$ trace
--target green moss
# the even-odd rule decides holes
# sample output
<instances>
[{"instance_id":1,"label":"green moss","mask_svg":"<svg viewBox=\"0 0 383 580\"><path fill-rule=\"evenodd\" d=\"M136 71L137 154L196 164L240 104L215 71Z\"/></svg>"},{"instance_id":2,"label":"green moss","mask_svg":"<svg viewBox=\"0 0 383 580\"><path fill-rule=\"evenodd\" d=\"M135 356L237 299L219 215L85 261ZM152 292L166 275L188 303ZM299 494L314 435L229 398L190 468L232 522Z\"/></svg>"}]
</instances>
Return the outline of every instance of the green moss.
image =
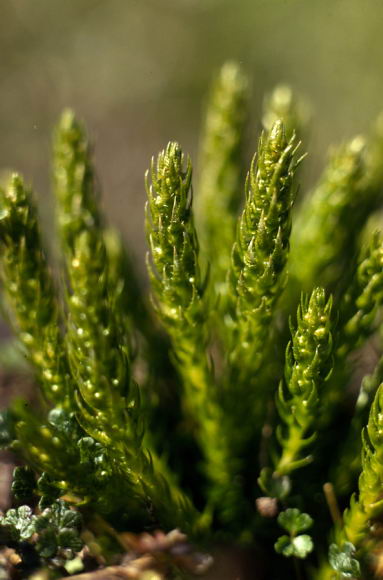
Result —
<instances>
[{"instance_id":1,"label":"green moss","mask_svg":"<svg viewBox=\"0 0 383 580\"><path fill-rule=\"evenodd\" d=\"M102 536L98 549L114 559L120 531L180 528L201 544L226 541L261 545L266 551L269 577L293 577L303 566L306 576L327 579L372 574L372 553L381 535L375 521L383 515L382 354L373 373L370 368L359 389L354 368L358 353L367 348L380 326L383 294L383 234L360 231L382 200L383 174L379 160L382 143L381 125L369 141L359 137L336 150L313 193L294 211L299 144L294 131L302 132L304 113L289 88L279 88L267 101L258 149L243 185L241 154L244 134L247 80L238 66L230 62L223 68L214 85L209 102L201 156L202 164L194 214L191 162L177 142L171 142L152 161L146 176L146 223L150 300L143 290L121 236L108 225L100 208L99 194L85 129L70 110L63 113L54 136L54 180L61 274L53 277L31 191L16 174L0 190L0 260L5 309L42 395L35 407L17 400L0 416L1 446L12 446L24 459L28 467L16 470L13 488L18 499L32 497L35 513L27 505L12 509L0 520L0 541L24 553L26 541L35 558L33 566L48 564L53 575L82 548L77 511L83 512L84 540L93 545L98 532ZM333 489L349 507L341 519ZM287 568L282 556L294 559L295 567ZM279 536L277 521L290 535ZM337 524L331 525L325 500ZM81 569L81 558L77 556L73 569ZM310 536L298 533L311 526Z\"/></svg>"}]
</instances>

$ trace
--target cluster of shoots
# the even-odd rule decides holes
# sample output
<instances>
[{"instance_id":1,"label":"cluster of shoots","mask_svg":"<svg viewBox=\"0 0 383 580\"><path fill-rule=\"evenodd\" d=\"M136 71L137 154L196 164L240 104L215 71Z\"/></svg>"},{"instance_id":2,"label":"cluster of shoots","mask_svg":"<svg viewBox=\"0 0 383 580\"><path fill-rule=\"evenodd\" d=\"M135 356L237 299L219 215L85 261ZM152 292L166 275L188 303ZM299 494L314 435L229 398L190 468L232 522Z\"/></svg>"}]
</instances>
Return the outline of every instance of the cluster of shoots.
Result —
<instances>
[{"instance_id":1,"label":"cluster of shoots","mask_svg":"<svg viewBox=\"0 0 383 580\"><path fill-rule=\"evenodd\" d=\"M255 546L259 565L256 577L310 579L374 578L381 566L383 501L383 353L379 329L383 299L383 234L378 230L383 199L383 131L380 123L368 138L358 137L333 149L327 166L310 192L299 186L300 166L305 162L307 109L288 87L279 87L265 100L262 129L254 156L248 155L244 143L249 96L248 79L235 63L227 63L216 77L208 102L197 177L193 185L192 162L177 142L171 142L151 161L142 187L147 196L145 215L150 293L145 293L122 239L103 217L86 131L70 110L64 112L54 132L53 168L59 265L47 254L31 190L17 173L0 187L0 268L4 298L4 314L15 331L19 361L27 360L36 388L35 404L17 400L0 416L0 443L11 448L27 466L15 471L15 505L0 517L0 544L16 551L19 575L44 567L47 579L86 570L85 550L98 556L97 565L112 563L115 546L125 532L162 530L164 535L178 527L181 537L207 550L217 542ZM152 578L184 578L178 562Z\"/></svg>"}]
</instances>

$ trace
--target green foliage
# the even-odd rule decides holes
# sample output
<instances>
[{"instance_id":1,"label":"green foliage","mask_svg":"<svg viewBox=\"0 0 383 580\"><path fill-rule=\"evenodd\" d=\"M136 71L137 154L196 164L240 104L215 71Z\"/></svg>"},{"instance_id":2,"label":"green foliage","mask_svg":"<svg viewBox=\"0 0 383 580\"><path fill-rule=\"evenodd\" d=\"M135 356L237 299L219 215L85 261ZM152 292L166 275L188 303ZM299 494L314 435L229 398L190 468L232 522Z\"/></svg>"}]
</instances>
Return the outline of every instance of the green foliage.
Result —
<instances>
[{"instance_id":1,"label":"green foliage","mask_svg":"<svg viewBox=\"0 0 383 580\"><path fill-rule=\"evenodd\" d=\"M15 498L21 502L30 500L33 495L36 485L35 477L33 471L28 467L16 467L13 472L12 491Z\"/></svg>"},{"instance_id":2,"label":"green foliage","mask_svg":"<svg viewBox=\"0 0 383 580\"><path fill-rule=\"evenodd\" d=\"M340 578L360 578L360 566L358 561L353 556L355 553L355 546L349 542L345 542L341 549L335 544L331 544L329 551L329 561L332 568L340 574Z\"/></svg>"},{"instance_id":3,"label":"green foliage","mask_svg":"<svg viewBox=\"0 0 383 580\"><path fill-rule=\"evenodd\" d=\"M301 559L305 559L308 554L312 551L314 546L312 541L311 536L304 534L291 538L286 535L279 537L275 545L275 551L280 554L286 557L290 557L293 556Z\"/></svg>"},{"instance_id":4,"label":"green foliage","mask_svg":"<svg viewBox=\"0 0 383 580\"><path fill-rule=\"evenodd\" d=\"M71 111L65 111L55 131L53 168L61 275L45 249L32 194L19 175L13 175L0 191L0 267L7 314L29 365L22 373L33 374L42 396L32 403L17 399L0 416L0 445L12 448L28 466L15 468L13 485L14 505L1 518L0 542L19 553L23 577L42 566L50 579L86 566L78 555L72 568L65 565L87 544L97 564L115 562L117 551L134 540L124 532L178 528L200 543L229 541L260 544L265 552L291 557L298 576L329 580L335 577L372 577L374 561L370 556L383 536L375 522L382 517L383 455L383 355L379 351L375 371L368 368L359 388L355 365L375 340L381 324L383 293L383 234L363 227L382 200L383 173L379 159L383 146L381 125L370 139L357 138L335 150L315 190L294 208L299 163L297 132L304 135L305 113L289 88L278 88L266 102L261 136L243 188L241 159L246 115L247 80L238 65L226 64L215 82L208 106L201 158L200 186L195 191L197 211L194 216L191 160L172 140L152 161L146 176L146 226L151 304L142 289L124 241L104 219L86 131ZM267 577L292 577L279 556L267 560ZM347 508L342 519L333 488ZM287 533L278 538L277 522ZM379 225L379 214L371 217Z\"/></svg>"},{"instance_id":5,"label":"green foliage","mask_svg":"<svg viewBox=\"0 0 383 580\"><path fill-rule=\"evenodd\" d=\"M283 500L287 497L291 490L291 481L288 475L281 476L268 467L264 467L261 472L258 479L258 483L261 489L271 497Z\"/></svg>"},{"instance_id":6,"label":"green foliage","mask_svg":"<svg viewBox=\"0 0 383 580\"><path fill-rule=\"evenodd\" d=\"M300 532L304 531L308 529L312 526L313 522L312 518L306 513L301 513L298 509L294 508L290 508L280 513L278 517L278 524L291 534L295 535Z\"/></svg>"},{"instance_id":7,"label":"green foliage","mask_svg":"<svg viewBox=\"0 0 383 580\"><path fill-rule=\"evenodd\" d=\"M277 120L282 120L284 124L287 136L290 137L295 133L301 135L305 128L309 117L309 109L307 103L301 98L297 99L292 90L288 85L279 85L265 98L262 122L264 128L269 132L274 124Z\"/></svg>"},{"instance_id":8,"label":"green foliage","mask_svg":"<svg viewBox=\"0 0 383 580\"><path fill-rule=\"evenodd\" d=\"M150 252L148 268L154 294L153 299L159 316L171 338L175 365L183 381L185 410L196 423L196 434L206 459L205 469L213 485L211 493L214 502L221 503L223 510L226 496L232 486L232 473L228 468L230 460L228 448L227 434L223 428L222 410L218 405L213 369L208 354L208 331L206 323L208 316L208 304L206 290L206 281L201 275L198 258L199 248L191 208L191 162L187 160L185 169L183 153L177 143L171 143L159 155L156 163L152 160L151 170L147 174L148 203L146 209L146 226Z\"/></svg>"},{"instance_id":9,"label":"green foliage","mask_svg":"<svg viewBox=\"0 0 383 580\"><path fill-rule=\"evenodd\" d=\"M66 503L61 500L55 502L49 507L43 510L40 516L36 518L35 529L39 536L36 546L37 552L44 558L52 558L59 553L64 554L66 559L72 559L76 553L80 551L83 545L78 533L82 522L81 515L77 512L67 508Z\"/></svg>"},{"instance_id":10,"label":"green foliage","mask_svg":"<svg viewBox=\"0 0 383 580\"><path fill-rule=\"evenodd\" d=\"M343 527L337 533L337 542L340 546L340 540L348 541L360 548L366 539L366 532L372 518L380 514L381 504L381 489L383 482L382 455L382 427L383 385L380 385L372 403L368 423L363 432L362 461L362 470L359 479L358 497L352 496L349 509L345 510Z\"/></svg>"},{"instance_id":11,"label":"green foliage","mask_svg":"<svg viewBox=\"0 0 383 580\"><path fill-rule=\"evenodd\" d=\"M59 486L47 473L43 472L37 482L37 489L41 497L39 504L40 509L44 509L53 504L55 500L59 498L62 495L62 491Z\"/></svg>"},{"instance_id":12,"label":"green foliage","mask_svg":"<svg viewBox=\"0 0 383 580\"><path fill-rule=\"evenodd\" d=\"M0 528L8 534L5 540L0 540L1 544L11 547L20 555L22 564L27 564L27 559L23 561L29 545L29 550L35 553L35 567L42 566L47 563L52 567L60 568L67 560L72 560L83 547L83 543L80 537L80 532L82 525L82 519L81 514L69 508L65 501L59 500L37 515L33 513L31 507L24 505L14 509L9 509L4 516L0 518Z\"/></svg>"},{"instance_id":13,"label":"green foliage","mask_svg":"<svg viewBox=\"0 0 383 580\"><path fill-rule=\"evenodd\" d=\"M247 89L248 81L239 66L233 62L228 62L223 66L212 87L207 109L200 159L200 174L196 204L196 209L203 252L210 264L211 281L215 291L220 297L218 308L223 309L228 290L227 283L227 272L230 267L231 249L235 236L237 216L241 203L243 169L242 164L242 153L244 137L244 126L247 114Z\"/></svg>"},{"instance_id":14,"label":"green foliage","mask_svg":"<svg viewBox=\"0 0 383 580\"><path fill-rule=\"evenodd\" d=\"M67 357L60 329L60 311L56 300L53 280L47 265L46 256L42 247L41 236L38 225L36 212L30 192L18 175L13 175L5 189L0 191L1 202L0 225L0 236L2 252L1 266L5 292L11 312L11 319L25 348L27 356L35 367L45 398L57 406L70 406L72 398L72 387L70 380Z\"/></svg>"},{"instance_id":15,"label":"green foliage","mask_svg":"<svg viewBox=\"0 0 383 580\"><path fill-rule=\"evenodd\" d=\"M311 461L312 457L308 455L301 457L302 452L313 443L316 437L315 425L319 411L320 395L319 390L328 375L331 368L330 356L332 351L331 318L331 298L327 303L323 289L316 288L309 299L303 297L297 315L297 329L293 333L292 339L287 348L286 354L285 377L286 389L281 382L278 394L277 406L282 422L277 432L278 439L283 451L275 462L275 472L279 475L285 475Z\"/></svg>"},{"instance_id":16,"label":"green foliage","mask_svg":"<svg viewBox=\"0 0 383 580\"><path fill-rule=\"evenodd\" d=\"M313 280L321 280L321 284L332 290L337 280L344 276L357 248L357 233L362 228L366 218L376 203L376 195L366 187L363 179L366 171L365 160L365 141L359 137L332 152L329 163L317 187L303 202L295 219L291 242L290 276L291 275L290 299L296 302L301 291L309 291Z\"/></svg>"},{"instance_id":17,"label":"green foliage","mask_svg":"<svg viewBox=\"0 0 383 580\"><path fill-rule=\"evenodd\" d=\"M36 517L32 513L30 506L20 506L22 507L8 510L5 515L0 518L0 525L6 527L9 531L13 539L17 541L20 540L26 540L30 538L36 530Z\"/></svg>"},{"instance_id":18,"label":"green foliage","mask_svg":"<svg viewBox=\"0 0 383 580\"><path fill-rule=\"evenodd\" d=\"M383 301L383 236L381 232L375 231L367 247L362 248L355 274L340 305L340 315L342 324L337 356L343 357L359 346L372 332L379 307Z\"/></svg>"},{"instance_id":19,"label":"green foliage","mask_svg":"<svg viewBox=\"0 0 383 580\"><path fill-rule=\"evenodd\" d=\"M289 532L290 536L284 535L279 537L274 547L276 552L287 557L293 556L304 560L308 554L313 551L314 545L310 536L306 534L300 534L300 532L307 530L312 526L313 522L312 518L306 513L301 513L297 508L290 508L279 514L278 519L278 524Z\"/></svg>"},{"instance_id":20,"label":"green foliage","mask_svg":"<svg viewBox=\"0 0 383 580\"><path fill-rule=\"evenodd\" d=\"M347 364L347 355L360 345L370 336L378 325L377 315L382 301L381 289L383 280L382 263L383 240L380 232L374 232L370 243L362 249L354 276L347 292L342 299L340 313L341 321L338 344L336 351L337 361L337 371L330 386L330 391L327 395L327 400L340 399L339 384L346 381L350 373ZM373 373L363 379L358 397L355 403L354 413L348 433L343 443L339 462L333 474L333 478L338 490L343 493L349 491L361 468L361 456L362 442L360 434L368 419L368 415L372 400L383 378L383 360L380 359Z\"/></svg>"},{"instance_id":21,"label":"green foliage","mask_svg":"<svg viewBox=\"0 0 383 580\"><path fill-rule=\"evenodd\" d=\"M237 239L233 249L232 269L230 273L232 292L232 308L230 326L230 361L233 374L239 374L239 383L246 383L250 375L258 370L262 363L261 348L267 340L274 307L286 281L283 275L288 253L291 224L290 212L294 199L294 190L292 186L293 175L298 163L294 157L298 147L294 135L287 141L284 127L281 121L276 121L269 134L263 134L260 140L257 157L253 159L245 187L246 198L244 208L238 224Z\"/></svg>"},{"instance_id":22,"label":"green foliage","mask_svg":"<svg viewBox=\"0 0 383 580\"><path fill-rule=\"evenodd\" d=\"M293 183L294 172L299 162L295 157L299 146L294 135L287 140L283 124L280 120L275 122L269 133L264 132L260 138L257 155L253 160L245 183L245 204L237 225L237 235L232 252L232 264L229 272L230 294L225 318L226 332L225 336L227 367L222 403L230 425L233 453L234 457L241 457L242 451L254 437L259 436L259 426L265 418L266 406L264 402L270 396L269 385L270 377L264 378L265 373L263 363L267 357L276 304L286 282L285 266L288 254L291 223L291 210L295 194ZM242 417L249 413L253 416L240 430L236 427L242 422Z\"/></svg>"}]
</instances>

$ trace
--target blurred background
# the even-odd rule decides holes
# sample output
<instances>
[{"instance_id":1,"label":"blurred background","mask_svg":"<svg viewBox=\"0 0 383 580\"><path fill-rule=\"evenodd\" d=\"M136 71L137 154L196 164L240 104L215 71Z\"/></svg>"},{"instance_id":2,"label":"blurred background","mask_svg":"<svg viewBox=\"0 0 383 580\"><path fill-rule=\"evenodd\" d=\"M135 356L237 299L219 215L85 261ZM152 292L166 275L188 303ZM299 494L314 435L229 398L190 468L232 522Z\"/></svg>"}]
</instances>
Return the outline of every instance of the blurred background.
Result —
<instances>
[{"instance_id":1,"label":"blurred background","mask_svg":"<svg viewBox=\"0 0 383 580\"><path fill-rule=\"evenodd\" d=\"M311 104L312 124L309 141L302 148L309 150L305 176L308 186L321 170L329 144L368 130L383 105L383 44L382 40L383 0L26 0L0 0L0 167L21 171L43 201L39 206L46 219L51 213L50 182L51 130L64 106L71 106L86 123L93 143L104 204L111 222L122 230L134 254L141 257L144 247L143 210L145 199L143 175L150 158L171 139L177 139L195 160L205 98L211 77L226 59L237 59L252 78L252 118L249 127L249 153L256 146L263 96L278 83L288 83Z\"/></svg>"}]
</instances>

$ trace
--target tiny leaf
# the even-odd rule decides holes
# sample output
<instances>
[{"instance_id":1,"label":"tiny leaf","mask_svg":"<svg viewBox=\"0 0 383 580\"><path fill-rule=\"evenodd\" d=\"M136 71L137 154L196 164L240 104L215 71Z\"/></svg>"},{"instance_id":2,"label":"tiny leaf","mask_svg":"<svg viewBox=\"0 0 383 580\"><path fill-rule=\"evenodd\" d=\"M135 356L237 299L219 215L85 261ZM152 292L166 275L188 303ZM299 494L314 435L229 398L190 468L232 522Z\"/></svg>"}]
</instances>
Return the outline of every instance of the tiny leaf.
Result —
<instances>
[{"instance_id":1,"label":"tiny leaf","mask_svg":"<svg viewBox=\"0 0 383 580\"><path fill-rule=\"evenodd\" d=\"M260 475L258 479L258 483L262 490L270 496L278 499L282 500L287 497L290 492L291 486L291 479L287 476L277 476L273 474L272 470L268 468L263 468Z\"/></svg>"},{"instance_id":2,"label":"tiny leaf","mask_svg":"<svg viewBox=\"0 0 383 580\"><path fill-rule=\"evenodd\" d=\"M285 535L278 538L278 539L274 546L276 552L285 556L286 557L291 557L293 556L298 558L303 559L313 550L313 541L309 535L300 535L294 538Z\"/></svg>"},{"instance_id":3,"label":"tiny leaf","mask_svg":"<svg viewBox=\"0 0 383 580\"><path fill-rule=\"evenodd\" d=\"M44 495L46 495L56 499L58 498L61 492L60 488L57 485L54 481L48 474L44 472L38 480L37 483L38 490Z\"/></svg>"},{"instance_id":4,"label":"tiny leaf","mask_svg":"<svg viewBox=\"0 0 383 580\"><path fill-rule=\"evenodd\" d=\"M44 558L51 558L56 555L57 549L57 541L55 531L54 529L49 527L42 532L39 536L38 541L36 545L36 549L40 556Z\"/></svg>"},{"instance_id":5,"label":"tiny leaf","mask_svg":"<svg viewBox=\"0 0 383 580\"><path fill-rule=\"evenodd\" d=\"M63 527L68 528L76 528L80 527L82 519L81 514L75 511L68 509L62 515L61 524Z\"/></svg>"},{"instance_id":6,"label":"tiny leaf","mask_svg":"<svg viewBox=\"0 0 383 580\"><path fill-rule=\"evenodd\" d=\"M44 518L53 526L59 530L62 528L76 528L80 526L82 519L81 514L68 508L66 504L63 500L56 501L49 507L43 511L42 516Z\"/></svg>"},{"instance_id":7,"label":"tiny leaf","mask_svg":"<svg viewBox=\"0 0 383 580\"><path fill-rule=\"evenodd\" d=\"M37 487L42 496L39 503L39 509L43 510L51 505L62 493L62 491L54 481L48 474L44 472L38 480L37 483Z\"/></svg>"},{"instance_id":8,"label":"tiny leaf","mask_svg":"<svg viewBox=\"0 0 383 580\"><path fill-rule=\"evenodd\" d=\"M290 508L280 513L278 517L278 524L293 535L308 529L312 526L313 522L312 518L306 513L301 513L298 509L294 508Z\"/></svg>"},{"instance_id":9,"label":"tiny leaf","mask_svg":"<svg viewBox=\"0 0 383 580\"><path fill-rule=\"evenodd\" d=\"M35 486L35 478L32 470L28 467L16 467L13 472L13 477L12 488L11 488L15 498L20 501L25 501L30 500L33 495Z\"/></svg>"},{"instance_id":10,"label":"tiny leaf","mask_svg":"<svg viewBox=\"0 0 383 580\"><path fill-rule=\"evenodd\" d=\"M345 542L342 547L342 550L337 544L331 544L329 551L329 562L332 568L341 574L343 578L361 578L359 561L352 557L355 552L355 546L349 542Z\"/></svg>"},{"instance_id":11,"label":"tiny leaf","mask_svg":"<svg viewBox=\"0 0 383 580\"><path fill-rule=\"evenodd\" d=\"M292 540L293 550L293 555L299 558L304 559L308 554L312 552L314 546L312 539L309 535L303 534L304 535L299 535Z\"/></svg>"},{"instance_id":12,"label":"tiny leaf","mask_svg":"<svg viewBox=\"0 0 383 580\"><path fill-rule=\"evenodd\" d=\"M289 557L293 555L293 548L290 536L284 535L280 537L279 537L277 541L274 546L276 552L285 556L285 557Z\"/></svg>"},{"instance_id":13,"label":"tiny leaf","mask_svg":"<svg viewBox=\"0 0 383 580\"><path fill-rule=\"evenodd\" d=\"M22 540L29 539L35 532L36 516L32 515L32 511L30 507L26 506L20 506L19 508L8 510L5 516L0 519L0 525L9 527L16 537Z\"/></svg>"},{"instance_id":14,"label":"tiny leaf","mask_svg":"<svg viewBox=\"0 0 383 580\"><path fill-rule=\"evenodd\" d=\"M59 547L73 552L73 555L81 550L83 546L83 543L78 534L76 530L65 528L67 529L62 529L58 535L58 543Z\"/></svg>"}]
</instances>

